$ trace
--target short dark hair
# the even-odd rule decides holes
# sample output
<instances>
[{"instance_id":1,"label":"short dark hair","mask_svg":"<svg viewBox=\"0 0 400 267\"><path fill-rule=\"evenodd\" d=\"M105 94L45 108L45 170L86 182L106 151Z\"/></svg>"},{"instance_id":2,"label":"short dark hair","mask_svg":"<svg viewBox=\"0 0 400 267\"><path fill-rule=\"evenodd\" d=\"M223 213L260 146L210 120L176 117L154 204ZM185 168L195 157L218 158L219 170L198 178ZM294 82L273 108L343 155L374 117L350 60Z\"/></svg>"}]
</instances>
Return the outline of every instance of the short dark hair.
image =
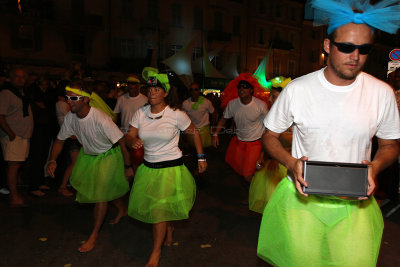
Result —
<instances>
[{"instance_id":1,"label":"short dark hair","mask_svg":"<svg viewBox=\"0 0 400 267\"><path fill-rule=\"evenodd\" d=\"M84 81L80 80L74 80L69 83L69 87L76 87L81 88L79 89L85 92L90 94L91 92L91 91L87 89L84 85L85 84Z\"/></svg>"}]
</instances>

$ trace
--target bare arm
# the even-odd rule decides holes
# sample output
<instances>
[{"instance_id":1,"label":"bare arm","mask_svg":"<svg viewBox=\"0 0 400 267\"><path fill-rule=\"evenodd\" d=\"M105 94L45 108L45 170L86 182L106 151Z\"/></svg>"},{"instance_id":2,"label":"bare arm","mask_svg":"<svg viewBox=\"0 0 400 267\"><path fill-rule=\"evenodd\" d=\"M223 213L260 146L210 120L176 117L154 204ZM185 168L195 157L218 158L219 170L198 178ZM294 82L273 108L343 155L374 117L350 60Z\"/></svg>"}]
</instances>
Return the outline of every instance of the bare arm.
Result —
<instances>
[{"instance_id":1,"label":"bare arm","mask_svg":"<svg viewBox=\"0 0 400 267\"><path fill-rule=\"evenodd\" d=\"M120 117L120 113L115 113L115 115L112 119L115 124L117 124L118 120L119 122Z\"/></svg>"},{"instance_id":2,"label":"bare arm","mask_svg":"<svg viewBox=\"0 0 400 267\"><path fill-rule=\"evenodd\" d=\"M56 139L53 144L46 170L49 175L53 178L55 177L55 173L54 173L57 166L56 160L61 152L64 144L65 140Z\"/></svg>"},{"instance_id":3,"label":"bare arm","mask_svg":"<svg viewBox=\"0 0 400 267\"><path fill-rule=\"evenodd\" d=\"M142 141L138 136L138 129L130 125L128 132L125 137L126 137L126 143L128 147L131 147L135 149L139 148L143 146L143 142Z\"/></svg>"},{"instance_id":4,"label":"bare arm","mask_svg":"<svg viewBox=\"0 0 400 267\"><path fill-rule=\"evenodd\" d=\"M0 115L0 127L9 137L10 141L14 140L16 136L15 134L9 126L6 120L3 115Z\"/></svg>"},{"instance_id":5,"label":"bare arm","mask_svg":"<svg viewBox=\"0 0 400 267\"><path fill-rule=\"evenodd\" d=\"M213 113L211 113L211 125L216 125L218 120L218 113L216 109L215 108Z\"/></svg>"},{"instance_id":6,"label":"bare arm","mask_svg":"<svg viewBox=\"0 0 400 267\"><path fill-rule=\"evenodd\" d=\"M219 141L218 134L221 130L224 125L225 125L226 121L227 120L223 117L220 118L222 119L220 119L216 128L213 133L213 137L212 142L213 142L213 146L216 147L219 145Z\"/></svg>"},{"instance_id":7,"label":"bare arm","mask_svg":"<svg viewBox=\"0 0 400 267\"><path fill-rule=\"evenodd\" d=\"M305 196L308 194L304 194L302 190L302 185L307 186L309 185L304 181L303 174L303 162L309 158L303 156L302 158L298 159L292 157L290 153L286 150L284 148L280 142L279 139L280 134L269 130L267 130L262 137L262 143L265 150L269 155L278 161L285 166L288 170L288 172L292 173L296 187L299 193Z\"/></svg>"},{"instance_id":8,"label":"bare arm","mask_svg":"<svg viewBox=\"0 0 400 267\"><path fill-rule=\"evenodd\" d=\"M184 132L186 134L194 134L194 141L197 154L203 154L203 148L200 136L197 129L194 126L192 122ZM201 173L205 171L207 167L207 162L205 161L200 161L199 159L198 164L199 173Z\"/></svg>"},{"instance_id":9,"label":"bare arm","mask_svg":"<svg viewBox=\"0 0 400 267\"><path fill-rule=\"evenodd\" d=\"M125 136L118 140L118 142L121 148L121 151L123 155L124 160L124 164L127 166L129 166L131 165L129 152L128 151L126 142L126 138Z\"/></svg>"},{"instance_id":10,"label":"bare arm","mask_svg":"<svg viewBox=\"0 0 400 267\"><path fill-rule=\"evenodd\" d=\"M370 162L365 160L361 163L369 165L368 176L368 190L367 195L370 196L375 191L376 187L376 183L377 175L383 170L387 167L391 165L394 161L398 157L400 148L399 147L399 142L396 140L387 140L378 138L378 149L376 153L372 162Z\"/></svg>"},{"instance_id":11,"label":"bare arm","mask_svg":"<svg viewBox=\"0 0 400 267\"><path fill-rule=\"evenodd\" d=\"M124 135L122 138L118 140L124 160L125 170L125 176L128 177L133 177L134 175L133 170L131 165L130 156L129 152L127 148L126 139Z\"/></svg>"}]
</instances>

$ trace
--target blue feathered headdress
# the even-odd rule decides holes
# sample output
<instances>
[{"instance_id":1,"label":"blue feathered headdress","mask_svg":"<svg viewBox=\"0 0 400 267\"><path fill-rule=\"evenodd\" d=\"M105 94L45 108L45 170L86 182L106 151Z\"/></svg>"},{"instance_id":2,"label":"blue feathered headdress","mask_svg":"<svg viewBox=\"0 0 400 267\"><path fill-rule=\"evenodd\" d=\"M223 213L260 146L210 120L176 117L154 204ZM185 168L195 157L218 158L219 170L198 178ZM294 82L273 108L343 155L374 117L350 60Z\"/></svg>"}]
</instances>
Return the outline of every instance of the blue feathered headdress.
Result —
<instances>
[{"instance_id":1,"label":"blue feathered headdress","mask_svg":"<svg viewBox=\"0 0 400 267\"><path fill-rule=\"evenodd\" d=\"M400 5L398 4L398 0L383 0L373 5L370 4L368 0L308 0L306 4L305 18L314 20L314 25L329 25L328 30L328 34L332 33L336 29L348 23L365 24L369 26L373 29L378 29L388 33L395 34L400 25Z\"/></svg>"}]
</instances>

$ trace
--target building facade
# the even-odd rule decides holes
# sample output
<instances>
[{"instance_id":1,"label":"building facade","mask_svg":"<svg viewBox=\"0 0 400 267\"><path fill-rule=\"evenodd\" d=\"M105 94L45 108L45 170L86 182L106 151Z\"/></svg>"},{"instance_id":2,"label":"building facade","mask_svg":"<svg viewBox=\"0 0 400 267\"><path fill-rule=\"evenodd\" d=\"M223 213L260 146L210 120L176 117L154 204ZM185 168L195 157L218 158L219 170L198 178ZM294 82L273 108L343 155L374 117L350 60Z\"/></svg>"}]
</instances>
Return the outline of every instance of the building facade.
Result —
<instances>
[{"instance_id":1,"label":"building facade","mask_svg":"<svg viewBox=\"0 0 400 267\"><path fill-rule=\"evenodd\" d=\"M160 62L172 55L193 40L192 62L203 55L203 47L208 52L213 51L212 63L218 71L222 71L232 57L236 55L238 72L254 72L264 57L268 52L269 62L266 72L267 79L280 75L294 78L322 67L327 62L322 48L325 29L321 27L314 28L311 22L304 20L304 0L215 0L195 1L173 0L33 0L18 1L14 0L0 0L0 30L2 38L0 45L0 66L15 65L35 66L40 69L52 69L63 68L74 62L80 62L88 69L139 73L144 66L157 66L162 70L168 68ZM398 45L399 36L391 37L379 35L377 39L381 41L373 55L374 61L382 63L368 65L376 73L388 62L383 56L392 45Z\"/></svg>"}]
</instances>

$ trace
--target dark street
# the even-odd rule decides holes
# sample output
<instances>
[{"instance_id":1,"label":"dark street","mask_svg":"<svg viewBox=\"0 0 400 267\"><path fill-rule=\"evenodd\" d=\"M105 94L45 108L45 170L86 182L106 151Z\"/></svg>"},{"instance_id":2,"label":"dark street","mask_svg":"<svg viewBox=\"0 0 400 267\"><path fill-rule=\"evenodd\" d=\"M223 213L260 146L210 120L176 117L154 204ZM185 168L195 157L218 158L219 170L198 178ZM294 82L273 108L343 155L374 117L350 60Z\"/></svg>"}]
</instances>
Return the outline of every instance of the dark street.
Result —
<instances>
[{"instance_id":1,"label":"dark street","mask_svg":"<svg viewBox=\"0 0 400 267\"><path fill-rule=\"evenodd\" d=\"M144 266L152 248L152 237L151 226L127 217L123 218L116 226L108 223L115 215L115 208L110 208L97 244L93 251L83 254L76 251L82 241L87 239L91 231L93 219L92 205L80 205L71 198L62 197L56 190L57 179L47 195L42 198L30 198L31 205L25 208L13 209L8 208L7 199L3 196L0 203L1 215L0 266ZM163 249L160 267L179 266L269 266L256 256L256 251L259 227L261 216L248 210L247 206L242 203L248 195L239 178L224 162L224 153L228 139L224 141L219 149L210 149L208 153L209 167L203 181L198 188L197 198L189 220L178 222L175 226L174 245ZM400 266L400 211L385 220L385 227L378 264L379 267ZM190 157L184 157L191 170ZM20 187L27 197L27 188Z\"/></svg>"}]
</instances>

